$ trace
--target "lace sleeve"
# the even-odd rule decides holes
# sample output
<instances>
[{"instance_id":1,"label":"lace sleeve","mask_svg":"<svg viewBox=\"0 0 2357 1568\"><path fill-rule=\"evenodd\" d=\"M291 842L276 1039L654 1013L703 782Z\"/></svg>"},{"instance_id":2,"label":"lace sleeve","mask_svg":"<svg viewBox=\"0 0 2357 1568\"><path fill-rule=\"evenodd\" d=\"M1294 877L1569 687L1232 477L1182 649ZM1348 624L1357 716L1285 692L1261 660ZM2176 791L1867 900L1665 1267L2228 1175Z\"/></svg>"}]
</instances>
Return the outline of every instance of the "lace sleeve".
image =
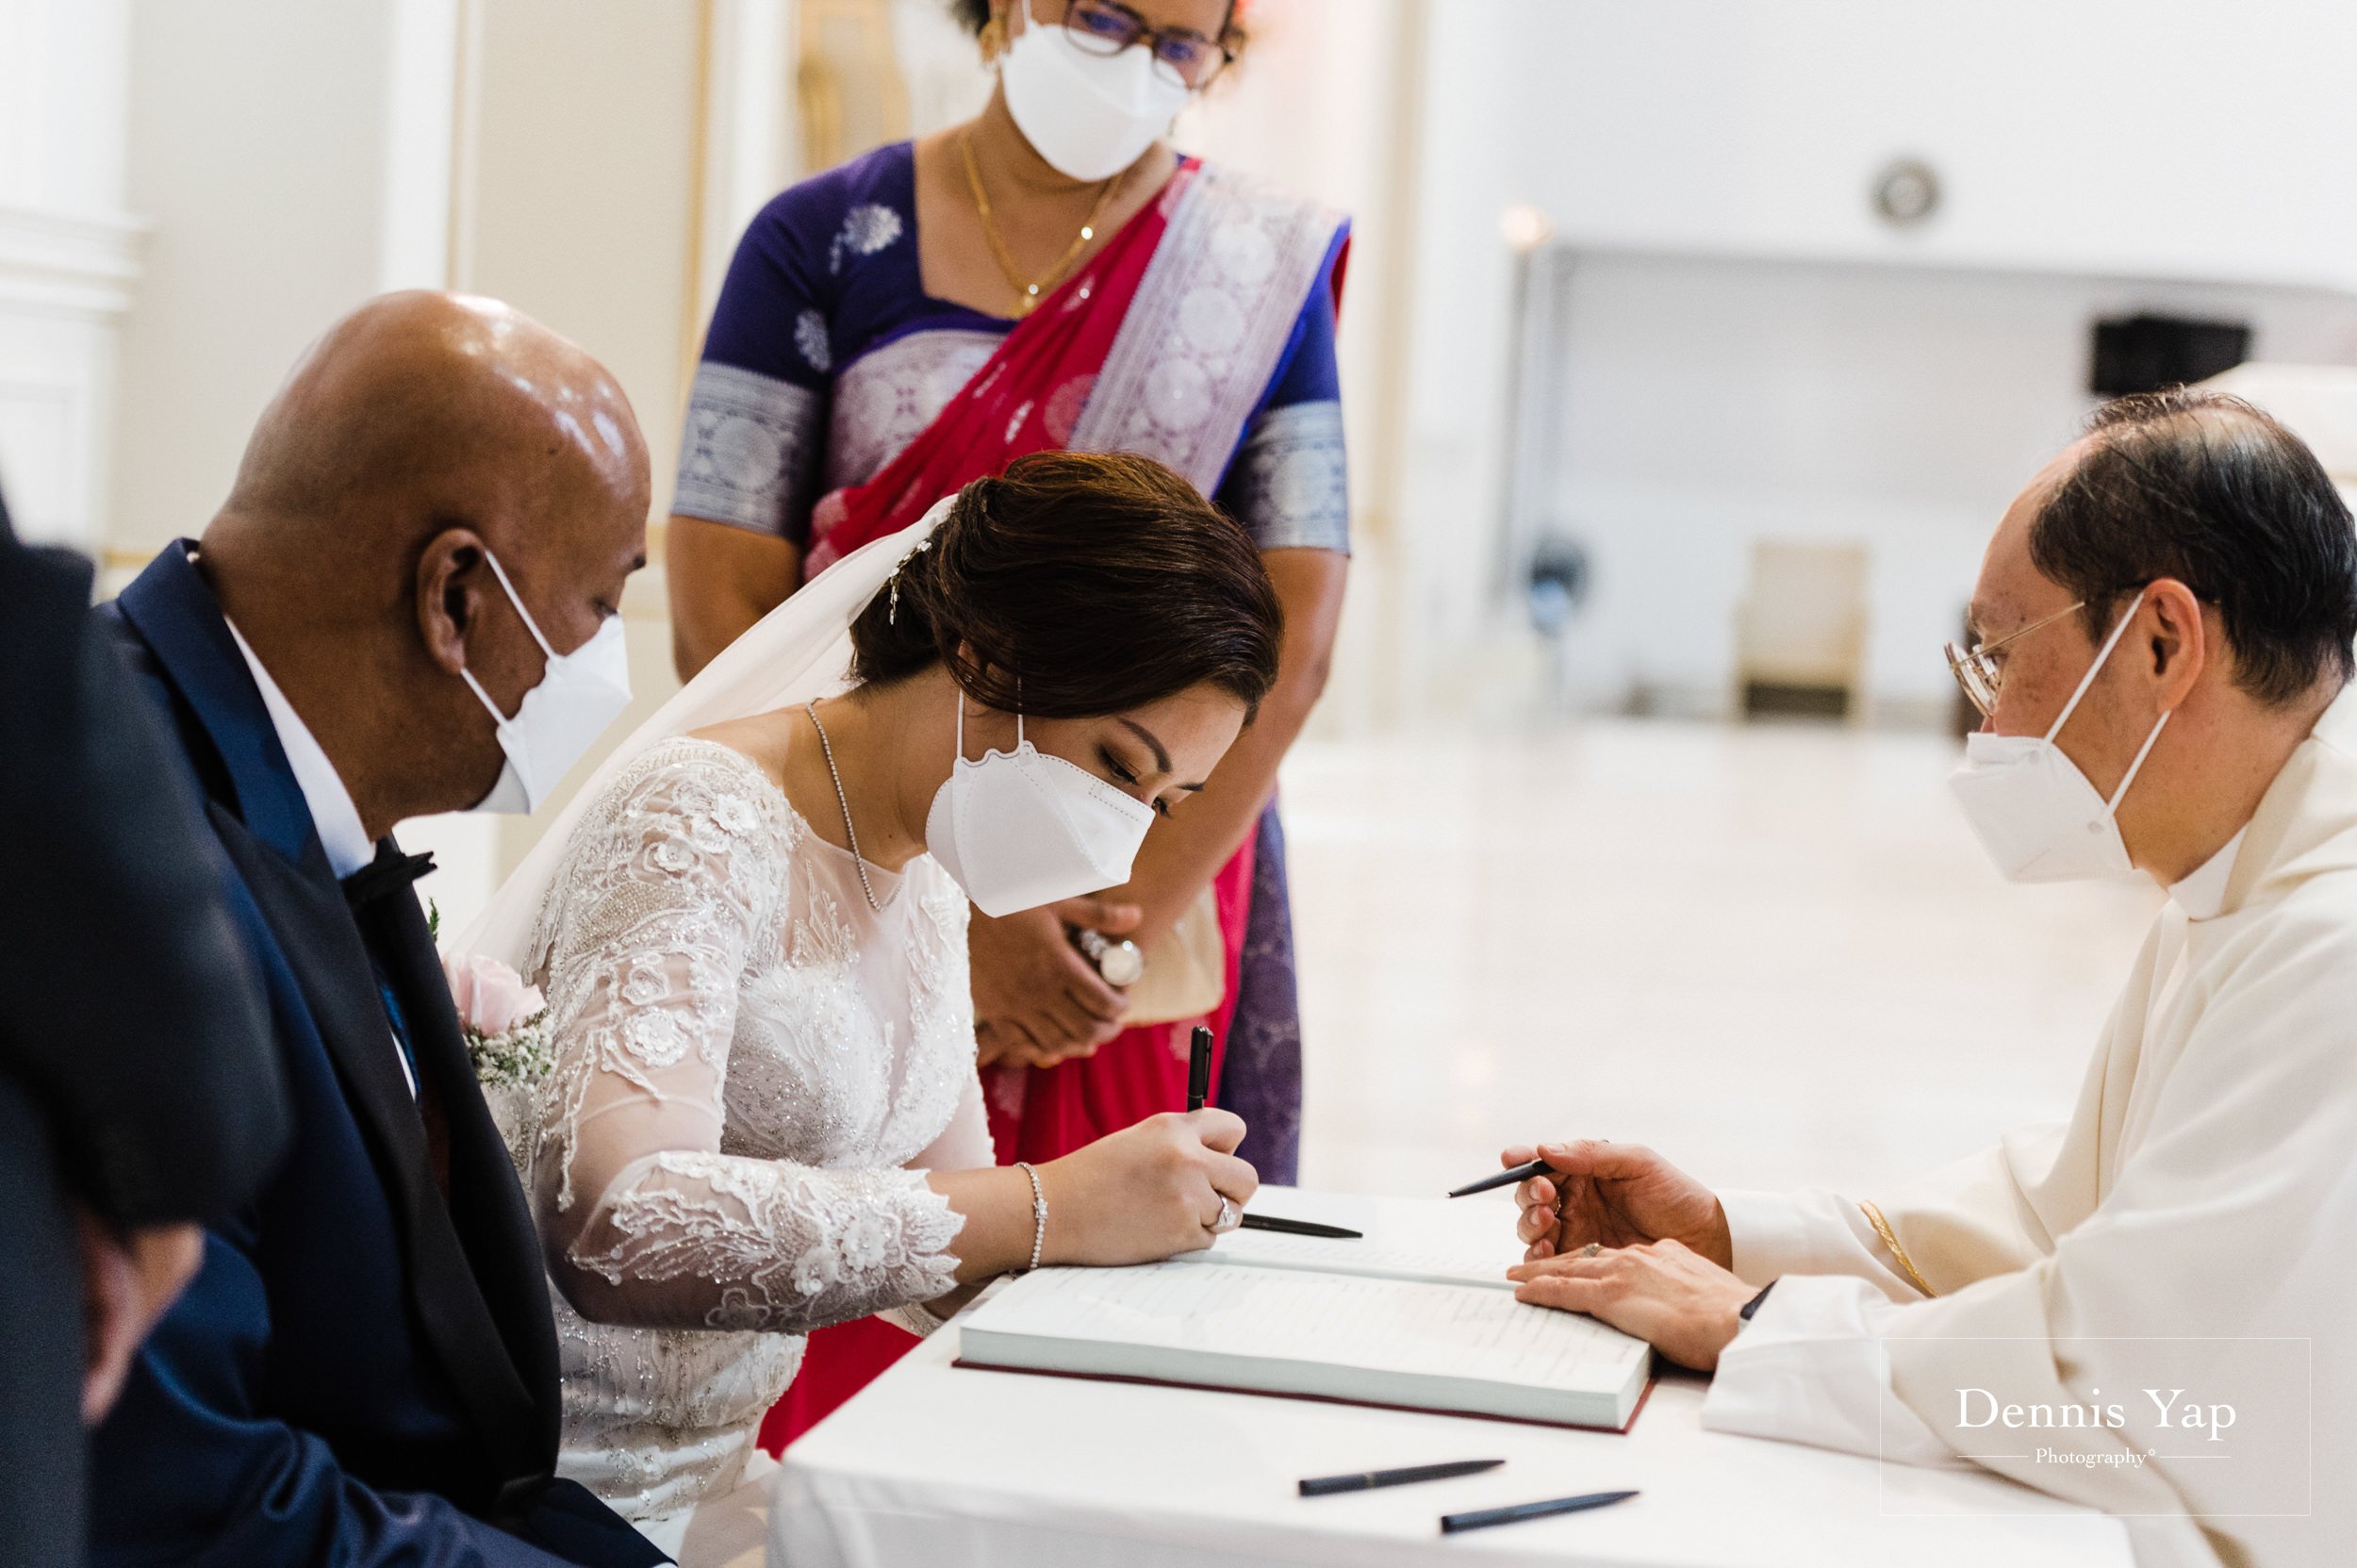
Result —
<instances>
[{"instance_id":1,"label":"lace sleeve","mask_svg":"<svg viewBox=\"0 0 2357 1568\"><path fill-rule=\"evenodd\" d=\"M996 1163L978 1076L969 1075L952 1119L939 1138L911 1162L911 1168L931 1171L960 1171L992 1166ZM937 1313L927 1299L903 1305L880 1314L919 1338L927 1337L948 1320Z\"/></svg>"},{"instance_id":2,"label":"lace sleeve","mask_svg":"<svg viewBox=\"0 0 2357 1568\"><path fill-rule=\"evenodd\" d=\"M775 944L784 870L797 823L764 801L749 764L673 751L662 767L618 781L611 801L585 820L551 913L547 988L557 1062L536 1173L536 1202L552 1277L585 1318L635 1326L807 1330L953 1289L956 1260L948 1250L962 1222L918 1171L829 1170L721 1154L722 1098L740 982L755 943Z\"/></svg>"}]
</instances>

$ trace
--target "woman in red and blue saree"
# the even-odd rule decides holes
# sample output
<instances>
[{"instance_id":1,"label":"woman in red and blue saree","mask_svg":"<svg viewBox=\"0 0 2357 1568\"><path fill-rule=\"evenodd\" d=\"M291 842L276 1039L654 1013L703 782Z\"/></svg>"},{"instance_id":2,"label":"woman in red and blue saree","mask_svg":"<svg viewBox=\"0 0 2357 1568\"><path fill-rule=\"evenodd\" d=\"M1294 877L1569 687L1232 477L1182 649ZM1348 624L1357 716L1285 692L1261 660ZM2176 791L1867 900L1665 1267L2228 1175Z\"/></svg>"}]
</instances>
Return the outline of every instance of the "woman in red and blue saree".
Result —
<instances>
[{"instance_id":1,"label":"woman in red and blue saree","mask_svg":"<svg viewBox=\"0 0 2357 1568\"><path fill-rule=\"evenodd\" d=\"M1068 927L1088 925L1154 943L1207 895L1217 912L1227 984L1213 1012L1216 1099L1250 1124L1244 1153L1269 1181L1294 1179L1299 1140L1300 1040L1275 771L1321 689L1340 609L1349 541L1334 330L1349 227L1342 216L1230 170L1175 154L1162 137L1170 117L1241 42L1226 0L975 0L961 8L1001 64L1000 87L975 122L869 154L783 191L750 223L729 271L691 393L669 535L669 591L684 675L832 560L915 520L940 497L1029 452L1051 448L1139 453L1161 460L1244 522L1260 545L1288 620L1279 684L1200 796L1154 828L1126 888L1003 921L973 916L971 950L977 1021L1000 1161L1049 1159L1152 1113L1183 1106L1189 1019L1115 1032L1122 1002L1072 947ZM790 1437L858 1387L907 1342L889 1327L861 1323L816 1335L782 1423Z\"/></svg>"}]
</instances>

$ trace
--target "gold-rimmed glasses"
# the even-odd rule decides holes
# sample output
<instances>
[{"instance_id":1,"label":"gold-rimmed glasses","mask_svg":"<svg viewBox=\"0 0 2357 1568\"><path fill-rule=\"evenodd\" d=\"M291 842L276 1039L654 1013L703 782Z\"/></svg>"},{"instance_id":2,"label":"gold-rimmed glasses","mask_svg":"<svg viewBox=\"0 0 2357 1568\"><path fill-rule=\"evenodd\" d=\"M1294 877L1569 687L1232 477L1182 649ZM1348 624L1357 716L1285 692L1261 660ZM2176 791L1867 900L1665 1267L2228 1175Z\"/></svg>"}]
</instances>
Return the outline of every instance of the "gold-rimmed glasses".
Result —
<instances>
[{"instance_id":1,"label":"gold-rimmed glasses","mask_svg":"<svg viewBox=\"0 0 2357 1568\"><path fill-rule=\"evenodd\" d=\"M1944 644L1947 662L1964 693L1985 718L1992 717L1999 699L2003 674L2002 663L1992 655L2006 645L2085 607L2082 600L1990 642L1977 643L1969 650L1953 640Z\"/></svg>"},{"instance_id":2,"label":"gold-rimmed glasses","mask_svg":"<svg viewBox=\"0 0 2357 1568\"><path fill-rule=\"evenodd\" d=\"M1224 41L1214 40L1190 28L1157 29L1137 13L1115 0L1071 0L1062 24L1081 50L1109 57L1139 44L1146 47L1156 72L1192 91L1200 91L1234 58L1234 52Z\"/></svg>"}]
</instances>

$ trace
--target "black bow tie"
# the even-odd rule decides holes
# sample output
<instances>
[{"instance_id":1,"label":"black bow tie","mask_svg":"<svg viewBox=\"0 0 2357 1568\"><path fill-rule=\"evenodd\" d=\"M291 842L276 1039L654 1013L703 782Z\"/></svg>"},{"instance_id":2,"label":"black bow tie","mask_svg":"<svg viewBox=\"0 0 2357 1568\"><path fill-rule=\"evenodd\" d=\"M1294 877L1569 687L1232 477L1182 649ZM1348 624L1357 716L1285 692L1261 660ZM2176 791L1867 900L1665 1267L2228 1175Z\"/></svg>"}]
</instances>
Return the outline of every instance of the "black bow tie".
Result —
<instances>
[{"instance_id":1,"label":"black bow tie","mask_svg":"<svg viewBox=\"0 0 2357 1568\"><path fill-rule=\"evenodd\" d=\"M342 880L341 885L350 907L358 911L392 894L404 891L436 868L431 852L409 855L388 849L382 850L372 863Z\"/></svg>"}]
</instances>

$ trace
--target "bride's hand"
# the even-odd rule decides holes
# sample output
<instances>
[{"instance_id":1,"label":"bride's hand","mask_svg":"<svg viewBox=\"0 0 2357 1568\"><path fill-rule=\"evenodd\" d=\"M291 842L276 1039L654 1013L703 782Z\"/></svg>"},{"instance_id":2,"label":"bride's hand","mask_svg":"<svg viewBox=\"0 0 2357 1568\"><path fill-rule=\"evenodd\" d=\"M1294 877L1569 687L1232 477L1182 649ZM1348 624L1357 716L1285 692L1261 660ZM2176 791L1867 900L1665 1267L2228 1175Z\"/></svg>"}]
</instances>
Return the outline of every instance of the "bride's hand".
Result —
<instances>
[{"instance_id":1,"label":"bride's hand","mask_svg":"<svg viewBox=\"0 0 2357 1568\"><path fill-rule=\"evenodd\" d=\"M1157 1114L1039 1168L1049 1209L1043 1261L1067 1264L1113 1265L1150 1262L1211 1246L1223 1196L1240 1212L1258 1187L1254 1167L1233 1154L1246 1125L1230 1112L1210 1109Z\"/></svg>"}]
</instances>

